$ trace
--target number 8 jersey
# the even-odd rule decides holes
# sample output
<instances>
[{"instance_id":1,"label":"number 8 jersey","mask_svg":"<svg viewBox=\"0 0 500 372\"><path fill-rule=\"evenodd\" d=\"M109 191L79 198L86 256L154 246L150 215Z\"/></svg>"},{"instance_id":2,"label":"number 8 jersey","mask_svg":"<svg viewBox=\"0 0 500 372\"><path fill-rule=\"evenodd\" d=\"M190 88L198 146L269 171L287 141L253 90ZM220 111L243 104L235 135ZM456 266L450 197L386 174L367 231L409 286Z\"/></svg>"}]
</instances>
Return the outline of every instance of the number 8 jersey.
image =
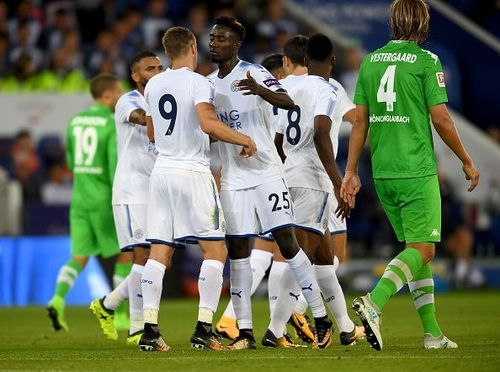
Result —
<instances>
[{"instance_id":1,"label":"number 8 jersey","mask_svg":"<svg viewBox=\"0 0 500 372\"><path fill-rule=\"evenodd\" d=\"M326 80L318 76L295 76L291 75L280 81L296 104L293 110L279 110L279 120L277 132L283 134L283 149L286 155L285 170L287 183L290 188L299 187L331 192L333 187L316 150L314 139L314 120L316 116L324 115L332 118L337 99L334 89Z\"/></svg>"},{"instance_id":2,"label":"number 8 jersey","mask_svg":"<svg viewBox=\"0 0 500 372\"><path fill-rule=\"evenodd\" d=\"M169 69L152 77L146 85L144 94L146 105L146 115L152 117L154 126L155 144L159 154L154 167L173 167L205 172L209 172L210 158L210 151L209 136L201 130L195 106L200 103L206 103L213 104L213 89L208 79L186 67L174 70Z\"/></svg>"},{"instance_id":3,"label":"number 8 jersey","mask_svg":"<svg viewBox=\"0 0 500 372\"><path fill-rule=\"evenodd\" d=\"M115 126L113 112L108 107L95 103L91 106L70 119L67 129L66 160L74 175L71 207L86 210L100 210L111 207L112 186L117 160L117 150Z\"/></svg>"}]
</instances>

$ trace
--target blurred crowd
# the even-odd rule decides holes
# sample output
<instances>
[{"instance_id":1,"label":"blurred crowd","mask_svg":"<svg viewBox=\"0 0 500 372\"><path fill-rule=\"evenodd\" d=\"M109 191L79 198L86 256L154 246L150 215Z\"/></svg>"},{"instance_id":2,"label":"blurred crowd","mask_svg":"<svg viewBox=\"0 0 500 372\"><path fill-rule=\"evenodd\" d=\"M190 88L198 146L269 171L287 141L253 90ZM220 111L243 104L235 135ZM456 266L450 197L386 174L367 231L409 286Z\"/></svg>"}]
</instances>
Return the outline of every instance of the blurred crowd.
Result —
<instances>
[{"instance_id":1,"label":"blurred crowd","mask_svg":"<svg viewBox=\"0 0 500 372\"><path fill-rule=\"evenodd\" d=\"M113 73L128 81L128 62L136 52L145 49L155 51L168 66L160 41L166 29L174 25L189 27L197 37L200 51L199 72L206 75L214 68L208 59L208 37L212 20L219 15L230 15L239 18L247 29L247 37L241 52L241 57L256 63L270 53L279 51L286 40L300 31L305 33L309 31L287 17L282 0L218 0L209 2L193 0L177 1L155 0L73 0L22 0L18 1L0 1L0 92L42 91L83 92L87 90L87 78L101 72Z\"/></svg>"}]
</instances>

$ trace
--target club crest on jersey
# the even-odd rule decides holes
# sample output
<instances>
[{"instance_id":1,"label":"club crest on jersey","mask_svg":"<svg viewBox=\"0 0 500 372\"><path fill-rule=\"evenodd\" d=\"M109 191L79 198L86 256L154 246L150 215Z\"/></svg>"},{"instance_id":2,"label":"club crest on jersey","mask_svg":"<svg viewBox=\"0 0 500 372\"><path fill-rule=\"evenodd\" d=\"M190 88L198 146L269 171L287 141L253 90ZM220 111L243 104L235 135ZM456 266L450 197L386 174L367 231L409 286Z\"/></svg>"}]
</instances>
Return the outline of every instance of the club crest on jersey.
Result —
<instances>
[{"instance_id":1,"label":"club crest on jersey","mask_svg":"<svg viewBox=\"0 0 500 372\"><path fill-rule=\"evenodd\" d=\"M140 240L144 238L144 231L142 229L138 229L134 231L134 238Z\"/></svg>"},{"instance_id":2,"label":"club crest on jersey","mask_svg":"<svg viewBox=\"0 0 500 372\"><path fill-rule=\"evenodd\" d=\"M239 82L240 81L236 80L232 82L231 85L231 91L233 92L237 92L238 90L237 85Z\"/></svg>"},{"instance_id":3,"label":"club crest on jersey","mask_svg":"<svg viewBox=\"0 0 500 372\"><path fill-rule=\"evenodd\" d=\"M445 87L445 82L444 73L442 72L437 72L436 75L437 80L439 88L440 87Z\"/></svg>"}]
</instances>

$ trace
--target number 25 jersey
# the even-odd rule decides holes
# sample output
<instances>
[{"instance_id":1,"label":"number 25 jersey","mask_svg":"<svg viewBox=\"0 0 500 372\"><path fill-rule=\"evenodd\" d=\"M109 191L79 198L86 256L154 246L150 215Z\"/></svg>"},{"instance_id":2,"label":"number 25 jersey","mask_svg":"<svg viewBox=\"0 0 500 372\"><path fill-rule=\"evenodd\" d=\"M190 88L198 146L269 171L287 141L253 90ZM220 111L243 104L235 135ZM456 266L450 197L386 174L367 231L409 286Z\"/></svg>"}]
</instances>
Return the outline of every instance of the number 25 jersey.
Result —
<instances>
[{"instance_id":1,"label":"number 25 jersey","mask_svg":"<svg viewBox=\"0 0 500 372\"><path fill-rule=\"evenodd\" d=\"M258 84L274 91L282 88L278 81L262 66L240 61L226 77L222 78L217 77L218 69L208 77L213 82L215 90L215 108L219 119L233 129L249 136L254 140L257 146L257 151L254 156L247 158L240 157L241 146L221 142L218 147L222 166L221 190L236 190L250 188L284 178L282 164L274 144L274 135L271 128L270 104L257 95L243 95L242 91L237 90L236 85L240 80L246 79L247 70Z\"/></svg>"}]
</instances>

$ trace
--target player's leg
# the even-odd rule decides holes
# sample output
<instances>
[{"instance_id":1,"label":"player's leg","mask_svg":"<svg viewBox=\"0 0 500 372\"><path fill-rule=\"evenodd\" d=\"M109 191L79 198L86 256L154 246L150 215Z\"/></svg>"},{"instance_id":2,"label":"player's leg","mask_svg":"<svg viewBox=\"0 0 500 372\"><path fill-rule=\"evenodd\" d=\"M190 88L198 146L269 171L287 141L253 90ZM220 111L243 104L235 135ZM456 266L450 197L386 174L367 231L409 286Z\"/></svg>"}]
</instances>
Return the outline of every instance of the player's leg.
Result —
<instances>
[{"instance_id":1,"label":"player's leg","mask_svg":"<svg viewBox=\"0 0 500 372\"><path fill-rule=\"evenodd\" d=\"M113 288L119 288L123 282L123 290L119 290L124 293L123 299L115 310L114 326L118 330L129 330L130 326L130 321L128 315L128 298L129 276L133 263L133 252L123 252L118 255L115 265L113 276Z\"/></svg>"},{"instance_id":2,"label":"player's leg","mask_svg":"<svg viewBox=\"0 0 500 372\"><path fill-rule=\"evenodd\" d=\"M318 337L315 346L322 348L330 346L331 340L332 323L328 318L317 283L311 261L299 245L292 227L294 223L292 205L290 201L291 197L283 180L258 186L256 192L258 200L258 215L265 233L270 231L279 247L281 253L289 265L282 275L280 292L290 297L290 293L299 295L301 290L311 309L314 318ZM281 295L279 295L277 304L273 315L287 322L289 318L283 319L285 312L277 313ZM284 328L276 328L277 338L281 338L280 329L282 333Z\"/></svg>"},{"instance_id":3,"label":"player's leg","mask_svg":"<svg viewBox=\"0 0 500 372\"><path fill-rule=\"evenodd\" d=\"M402 209L402 217L408 246L418 249L423 245L425 246L430 245L427 252L422 250L421 253L424 258L424 266L414 274L412 279L408 283L413 300L424 330L424 347L427 349L442 348L457 348L457 344L447 338L442 332L438 324L436 317L436 311L434 301L434 283L431 270L430 261L434 256L434 244L411 243L414 242L436 242L440 241L441 233L441 202L439 186L437 176L425 177L419 180L419 205L412 207ZM421 209L426 210L425 217L422 217ZM431 257L426 259L426 255Z\"/></svg>"},{"instance_id":4,"label":"player's leg","mask_svg":"<svg viewBox=\"0 0 500 372\"><path fill-rule=\"evenodd\" d=\"M144 267L141 279L141 284L143 304L144 331L139 342L140 349L144 351L169 351L170 347L166 344L159 330L158 315L163 285L163 279L166 268L170 267L174 250L173 246L174 240L174 222L176 218L178 194L172 191L172 184L177 178L175 174L170 174L171 170L163 168L153 168L150 180L147 214L147 239L151 244L150 255Z\"/></svg>"},{"instance_id":5,"label":"player's leg","mask_svg":"<svg viewBox=\"0 0 500 372\"><path fill-rule=\"evenodd\" d=\"M337 277L334 263L333 254L334 250L330 233L327 231L324 235L319 249L316 251L315 264L316 276L327 305L336 321L339 331L340 341L342 345L352 345L358 340L364 338L364 331L363 327L358 327L353 323L348 314L344 293ZM337 234L337 236L346 234L343 234Z\"/></svg>"},{"instance_id":6,"label":"player's leg","mask_svg":"<svg viewBox=\"0 0 500 372\"><path fill-rule=\"evenodd\" d=\"M127 344L132 345L137 345L144 330L143 305L143 301L141 280L145 265L149 257L150 247L149 246L138 246L134 247L134 262L131 271L129 275L128 290L129 304L130 324L129 334L127 338Z\"/></svg>"},{"instance_id":7,"label":"player's leg","mask_svg":"<svg viewBox=\"0 0 500 372\"><path fill-rule=\"evenodd\" d=\"M128 281L123 279L127 277L131 265L132 253L130 252L124 254L120 252L112 209L110 208L97 211L93 211L90 215L92 229L96 237L96 245L99 252L103 258L110 258L116 256L115 271L114 269L113 281L115 285L120 277L123 282L113 286L117 289L114 293L118 293L118 298L115 302L110 302L108 297L108 308L104 302L105 298L99 300L95 300L91 303L89 308L98 320L102 330L106 337L115 341L118 337L117 329L121 327L116 327L117 307L124 299L128 298ZM124 328L128 329L129 324L128 317L125 313L125 319L121 314L120 325Z\"/></svg>"},{"instance_id":8,"label":"player's leg","mask_svg":"<svg viewBox=\"0 0 500 372\"><path fill-rule=\"evenodd\" d=\"M160 334L158 318L159 309L163 286L163 279L166 268L171 268L172 258L174 251L173 247L155 239L151 245L150 256L145 265L141 281L142 285L144 328L144 332L139 342L140 350L147 351L169 351L170 347L165 342Z\"/></svg>"},{"instance_id":9,"label":"player's leg","mask_svg":"<svg viewBox=\"0 0 500 372\"><path fill-rule=\"evenodd\" d=\"M269 301L270 317L273 314L276 304L279 292L281 278L284 271L288 266L288 264L283 256L282 256L276 243L274 243L273 254L273 260L269 274L268 283L268 293Z\"/></svg>"},{"instance_id":10,"label":"player's leg","mask_svg":"<svg viewBox=\"0 0 500 372\"><path fill-rule=\"evenodd\" d=\"M218 340L216 336L212 331L213 316L217 309L221 294L223 279L223 270L225 262L227 258L227 251L223 241L199 240L199 245L203 254L203 261L200 271L198 284L200 300L199 305L198 319L194 333L191 338L191 347L212 350L223 350L225 349Z\"/></svg>"},{"instance_id":11,"label":"player's leg","mask_svg":"<svg viewBox=\"0 0 500 372\"><path fill-rule=\"evenodd\" d=\"M70 217L71 257L66 264L62 266L57 277L55 291L53 296L49 302L47 308L49 317L55 330L69 330L64 316L65 302L65 298L71 289L76 279L87 263L90 256L98 253L95 247L95 238L92 231L88 215L87 213L70 208Z\"/></svg>"},{"instance_id":12,"label":"player's leg","mask_svg":"<svg viewBox=\"0 0 500 372\"><path fill-rule=\"evenodd\" d=\"M252 269L252 282L251 295L253 295L264 277L267 270L271 263L273 255L274 240L259 238L255 238L254 245L250 257L250 265ZM217 332L221 335L230 339L235 339L239 333L237 326L237 320L232 303L232 300L230 300L221 318L216 326Z\"/></svg>"},{"instance_id":13,"label":"player's leg","mask_svg":"<svg viewBox=\"0 0 500 372\"><path fill-rule=\"evenodd\" d=\"M253 334L253 328L251 304L252 272L250 262L250 236L257 236L258 230L256 225L255 206L255 202L251 190L224 190L220 192L220 198L224 212L226 223L226 242L230 264L230 290L231 298L235 314L238 320L239 335L230 346L230 348L237 349L255 348L255 340Z\"/></svg>"}]
</instances>

